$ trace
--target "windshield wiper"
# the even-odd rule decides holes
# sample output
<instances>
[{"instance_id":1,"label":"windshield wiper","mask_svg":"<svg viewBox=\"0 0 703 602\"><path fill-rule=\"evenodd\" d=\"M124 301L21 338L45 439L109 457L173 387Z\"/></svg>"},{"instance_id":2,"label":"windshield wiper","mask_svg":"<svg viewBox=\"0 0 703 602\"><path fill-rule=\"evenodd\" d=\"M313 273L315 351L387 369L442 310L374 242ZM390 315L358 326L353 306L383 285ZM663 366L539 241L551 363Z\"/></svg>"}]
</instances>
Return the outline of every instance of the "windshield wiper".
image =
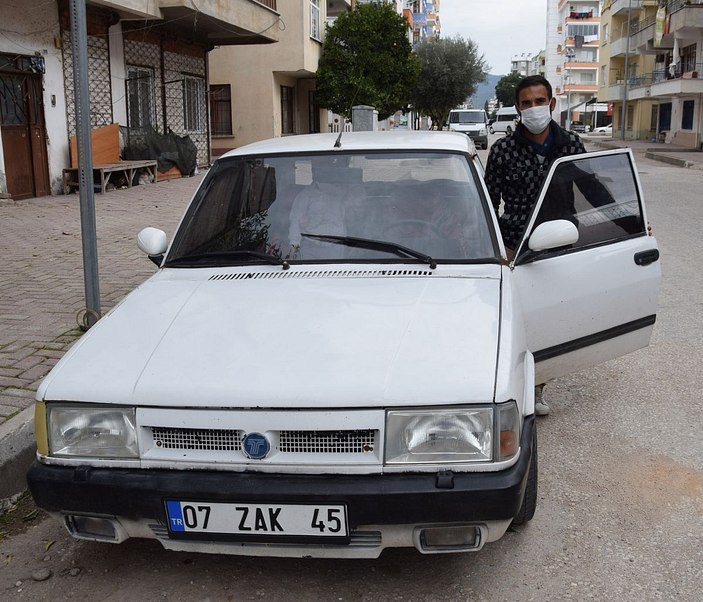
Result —
<instances>
[{"instance_id":1,"label":"windshield wiper","mask_svg":"<svg viewBox=\"0 0 703 602\"><path fill-rule=\"evenodd\" d=\"M218 260L227 259L248 258L262 260L270 264L281 265L284 270L291 268L287 261L277 256L255 251L238 249L240 250L219 251L181 257L171 261L167 262L167 265L180 265L192 263L201 263L211 261L217 262Z\"/></svg>"},{"instance_id":2,"label":"windshield wiper","mask_svg":"<svg viewBox=\"0 0 703 602\"><path fill-rule=\"evenodd\" d=\"M404 258L413 258L428 264L431 269L436 269L437 263L433 258L428 255L393 242L337 235L324 235L305 233L301 233L301 236L332 243L353 247L389 252Z\"/></svg>"}]
</instances>

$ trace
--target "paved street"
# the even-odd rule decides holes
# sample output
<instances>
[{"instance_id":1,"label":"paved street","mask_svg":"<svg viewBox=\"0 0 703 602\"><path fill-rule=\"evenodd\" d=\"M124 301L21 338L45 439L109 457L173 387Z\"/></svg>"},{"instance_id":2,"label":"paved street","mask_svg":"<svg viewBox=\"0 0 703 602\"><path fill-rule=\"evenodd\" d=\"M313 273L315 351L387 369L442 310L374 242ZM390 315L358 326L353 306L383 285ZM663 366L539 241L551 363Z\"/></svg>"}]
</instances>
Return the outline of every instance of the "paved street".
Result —
<instances>
[{"instance_id":1,"label":"paved street","mask_svg":"<svg viewBox=\"0 0 703 602\"><path fill-rule=\"evenodd\" d=\"M77 326L77 314L85 307L79 203L78 194L47 197L18 202L0 201L0 254L3 259L0 272L0 424L31 404L37 387L43 377L81 333ZM103 314L155 270L155 265L136 247L136 234L145 225L154 225L172 234L201 177L195 176L95 195L101 301Z\"/></svg>"},{"instance_id":2,"label":"paved street","mask_svg":"<svg viewBox=\"0 0 703 602\"><path fill-rule=\"evenodd\" d=\"M61 598L83 600L167 599L172 600L518 600L616 600L620 601L699 600L703 571L703 475L701 431L700 359L703 355L702 273L692 259L700 245L699 225L703 220L700 191L703 173L645 159L643 149L636 158L651 221L662 252L663 284L651 347L552 383L545 392L553 413L539 422L540 486L535 520L474 555L422 556L413 550L386 551L379 560L354 562L242 558L167 552L154 541L130 541L119 546L74 541L52 520L28 518L26 531L0 541L0 597L9 600L46 600L61 592ZM3 412L11 413L28 406L40 378L78 334L74 315L84 306L77 195L0 205L1 248L0 359ZM162 227L170 236L199 178L150 185L96 196L103 308L104 312L155 269L134 243L137 230L146 225ZM42 571L49 571L46 582L33 579Z\"/></svg>"}]
</instances>

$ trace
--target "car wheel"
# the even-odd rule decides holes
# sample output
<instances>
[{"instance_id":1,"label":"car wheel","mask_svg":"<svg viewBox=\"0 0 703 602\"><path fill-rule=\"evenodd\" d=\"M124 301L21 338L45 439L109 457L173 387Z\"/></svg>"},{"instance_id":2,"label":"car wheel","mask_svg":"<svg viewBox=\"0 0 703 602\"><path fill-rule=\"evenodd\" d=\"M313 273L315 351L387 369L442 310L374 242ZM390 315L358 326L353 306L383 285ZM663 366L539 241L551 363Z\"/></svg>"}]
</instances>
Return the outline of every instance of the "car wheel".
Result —
<instances>
[{"instance_id":1,"label":"car wheel","mask_svg":"<svg viewBox=\"0 0 703 602\"><path fill-rule=\"evenodd\" d=\"M491 127L490 126L489 131L492 135L493 134L495 133L494 129Z\"/></svg>"},{"instance_id":2,"label":"car wheel","mask_svg":"<svg viewBox=\"0 0 703 602\"><path fill-rule=\"evenodd\" d=\"M489 149L488 148L488 143L486 142L482 145L482 149L485 150Z\"/></svg>"},{"instance_id":3,"label":"car wheel","mask_svg":"<svg viewBox=\"0 0 703 602\"><path fill-rule=\"evenodd\" d=\"M512 521L512 526L519 526L531 520L535 513L537 502L538 461L537 447L536 424L535 424L533 433L532 452L526 488L522 504L517 514Z\"/></svg>"},{"instance_id":4,"label":"car wheel","mask_svg":"<svg viewBox=\"0 0 703 602\"><path fill-rule=\"evenodd\" d=\"M509 126L507 126L506 129L506 135L510 135L512 132L513 131L511 127Z\"/></svg>"}]
</instances>

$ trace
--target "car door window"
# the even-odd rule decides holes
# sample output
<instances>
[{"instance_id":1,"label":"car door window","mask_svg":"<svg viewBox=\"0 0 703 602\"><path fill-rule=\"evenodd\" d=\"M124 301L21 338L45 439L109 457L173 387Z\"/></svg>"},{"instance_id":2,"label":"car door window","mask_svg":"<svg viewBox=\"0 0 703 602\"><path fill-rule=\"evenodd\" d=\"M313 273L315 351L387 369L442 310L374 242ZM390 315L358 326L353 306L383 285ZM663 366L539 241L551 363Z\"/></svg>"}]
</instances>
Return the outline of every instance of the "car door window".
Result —
<instances>
[{"instance_id":1,"label":"car door window","mask_svg":"<svg viewBox=\"0 0 703 602\"><path fill-rule=\"evenodd\" d=\"M539 257L558 253L571 252L646 234L646 227L640 195L634 175L634 168L629 152L578 155L557 163L542 192L542 201L537 207L529 228L530 234L540 223L563 218L574 223L578 229L578 241L569 247L540 253ZM524 241L518 256L524 259L529 257L528 245Z\"/></svg>"}]
</instances>

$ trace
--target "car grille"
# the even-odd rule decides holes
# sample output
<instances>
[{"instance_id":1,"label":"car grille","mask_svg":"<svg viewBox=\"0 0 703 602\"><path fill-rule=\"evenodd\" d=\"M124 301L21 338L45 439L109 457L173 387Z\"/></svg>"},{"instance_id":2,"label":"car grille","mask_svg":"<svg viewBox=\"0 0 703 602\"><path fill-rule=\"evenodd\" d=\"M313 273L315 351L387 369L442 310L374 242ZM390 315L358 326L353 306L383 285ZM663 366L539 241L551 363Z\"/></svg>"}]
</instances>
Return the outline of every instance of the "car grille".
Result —
<instances>
[{"instance_id":1,"label":"car grille","mask_svg":"<svg viewBox=\"0 0 703 602\"><path fill-rule=\"evenodd\" d=\"M151 431L155 446L162 449L187 450L233 451L241 451L241 441L244 434L241 430L192 429L152 427Z\"/></svg>"},{"instance_id":2,"label":"car grille","mask_svg":"<svg viewBox=\"0 0 703 602\"><path fill-rule=\"evenodd\" d=\"M319 454L323 453L346 454L362 454L374 451L377 432L371 429L364 430L306 431L288 430L278 432L278 451L285 453ZM241 442L245 433L241 430L231 429L194 429L159 427L151 427L151 433L154 444L158 449L179 450L231 451L241 451Z\"/></svg>"},{"instance_id":3,"label":"car grille","mask_svg":"<svg viewBox=\"0 0 703 602\"><path fill-rule=\"evenodd\" d=\"M371 430L356 430L354 431L282 431L279 436L279 451L283 452L298 453L364 453L373 451L375 442L375 432Z\"/></svg>"}]
</instances>

